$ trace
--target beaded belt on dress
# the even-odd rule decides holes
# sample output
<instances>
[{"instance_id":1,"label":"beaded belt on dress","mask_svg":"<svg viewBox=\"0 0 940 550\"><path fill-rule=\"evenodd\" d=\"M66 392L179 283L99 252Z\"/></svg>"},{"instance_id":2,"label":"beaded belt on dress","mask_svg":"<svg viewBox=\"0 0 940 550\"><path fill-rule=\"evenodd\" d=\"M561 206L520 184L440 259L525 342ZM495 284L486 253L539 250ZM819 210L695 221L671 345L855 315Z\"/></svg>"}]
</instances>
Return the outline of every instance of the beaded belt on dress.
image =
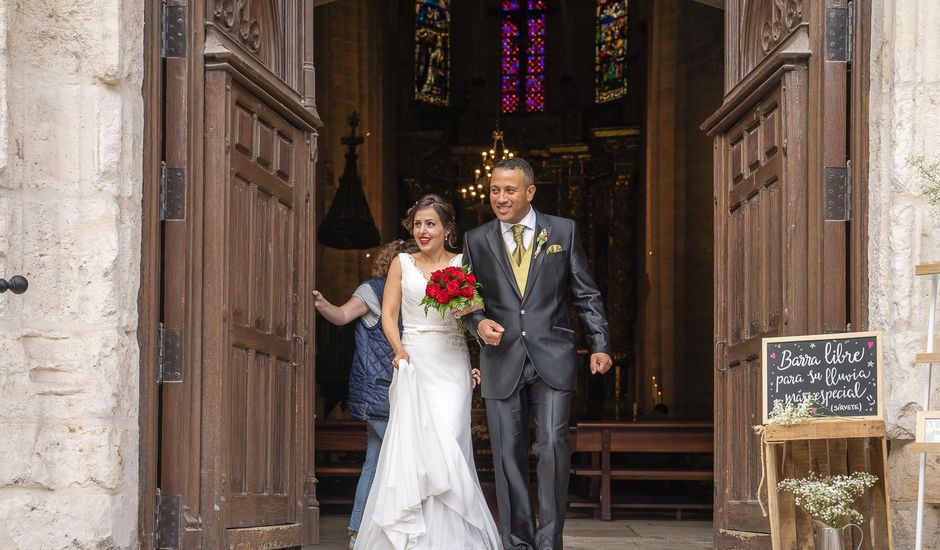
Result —
<instances>
[{"instance_id":1,"label":"beaded belt on dress","mask_svg":"<svg viewBox=\"0 0 940 550\"><path fill-rule=\"evenodd\" d=\"M445 333L452 334L456 333L456 327L450 326L414 326L412 327L404 327L403 334L416 333Z\"/></svg>"}]
</instances>

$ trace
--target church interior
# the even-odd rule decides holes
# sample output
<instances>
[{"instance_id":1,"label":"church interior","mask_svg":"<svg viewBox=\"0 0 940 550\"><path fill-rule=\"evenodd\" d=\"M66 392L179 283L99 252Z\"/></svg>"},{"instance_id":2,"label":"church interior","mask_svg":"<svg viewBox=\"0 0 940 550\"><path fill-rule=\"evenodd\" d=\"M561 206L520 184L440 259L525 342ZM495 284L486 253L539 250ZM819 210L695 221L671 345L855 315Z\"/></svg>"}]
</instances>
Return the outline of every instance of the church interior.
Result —
<instances>
[{"instance_id":1,"label":"church interior","mask_svg":"<svg viewBox=\"0 0 940 550\"><path fill-rule=\"evenodd\" d=\"M399 223L408 207L427 192L441 194L457 207L459 227L468 229L493 218L485 191L487 163L508 153L527 159L535 169L537 191L534 204L539 211L576 220L597 281L605 298L613 347L614 368L602 378L588 375L588 353L571 410L571 425L594 423L683 422L709 426L713 413L713 143L699 127L721 104L724 86L723 11L703 0L463 0L319 0L315 13L316 106L324 124L319 130L316 180L319 233L315 285L333 303L342 303L370 273L376 244L409 237ZM356 429L344 404L353 352L353 329L316 320L317 448L327 453L317 464L340 464L351 450L320 445L320 434ZM614 481L614 494L648 491L711 500L710 476L646 485L643 480ZM320 475L321 505L349 503L356 478ZM477 392L473 414L475 433L480 436L478 471L486 487L485 405ZM361 235L346 228L340 237L323 239L342 216L370 218L375 227L361 223ZM594 477L582 481L572 476L572 495L591 493ZM653 462L674 468L702 458L683 456L674 464L653 455ZM651 456L618 458L640 464ZM362 195L340 189L361 187ZM588 472L592 457L582 458Z\"/></svg>"}]
</instances>

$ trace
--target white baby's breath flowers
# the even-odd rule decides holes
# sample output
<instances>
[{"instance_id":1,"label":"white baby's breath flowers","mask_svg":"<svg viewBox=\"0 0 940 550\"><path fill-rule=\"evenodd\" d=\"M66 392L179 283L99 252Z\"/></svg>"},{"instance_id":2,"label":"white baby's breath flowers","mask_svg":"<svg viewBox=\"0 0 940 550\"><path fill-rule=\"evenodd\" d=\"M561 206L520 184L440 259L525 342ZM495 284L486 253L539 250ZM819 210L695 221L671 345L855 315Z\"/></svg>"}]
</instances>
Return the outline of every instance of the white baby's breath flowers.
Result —
<instances>
[{"instance_id":1,"label":"white baby's breath flowers","mask_svg":"<svg viewBox=\"0 0 940 550\"><path fill-rule=\"evenodd\" d=\"M856 472L850 475L840 475L821 477L812 472L808 478L796 479L783 479L778 485L779 490L793 493L795 504L805 511L815 520L839 529L851 523L860 524L863 520L863 516L851 506L867 489L875 485L878 479L875 475L865 472Z\"/></svg>"},{"instance_id":2,"label":"white baby's breath flowers","mask_svg":"<svg viewBox=\"0 0 940 550\"><path fill-rule=\"evenodd\" d=\"M826 415L821 413L816 394L805 393L801 402L794 403L794 402L784 404L780 399L774 401L772 410L768 413L768 424L774 424L789 425L801 423Z\"/></svg>"}]
</instances>

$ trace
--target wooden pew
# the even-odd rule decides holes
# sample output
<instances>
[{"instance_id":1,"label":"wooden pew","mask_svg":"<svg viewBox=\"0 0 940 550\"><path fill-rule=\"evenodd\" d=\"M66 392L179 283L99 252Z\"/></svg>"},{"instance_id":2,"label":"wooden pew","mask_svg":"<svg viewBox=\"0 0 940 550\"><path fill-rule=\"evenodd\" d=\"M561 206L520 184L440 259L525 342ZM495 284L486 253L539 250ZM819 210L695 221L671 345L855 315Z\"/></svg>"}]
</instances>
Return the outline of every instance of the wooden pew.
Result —
<instances>
[{"instance_id":1,"label":"wooden pew","mask_svg":"<svg viewBox=\"0 0 940 550\"><path fill-rule=\"evenodd\" d=\"M365 422L357 420L340 420L317 422L315 428L315 449L317 454L315 462L315 474L318 480L329 477L352 477L361 475L362 465L362 455L357 455L355 459L350 461L332 460L332 454L349 452L364 453L367 447L367 431ZM351 504L354 500L352 496L344 497L323 496L318 493L319 504Z\"/></svg>"},{"instance_id":2,"label":"wooden pew","mask_svg":"<svg viewBox=\"0 0 940 550\"><path fill-rule=\"evenodd\" d=\"M710 422L666 422L578 422L573 448L574 452L591 453L592 462L590 467L576 467L571 471L574 475L592 478L592 488L599 486L599 492L595 489L588 501L572 501L571 506L594 508L602 520L610 521L612 507L625 508L657 508L676 509L681 519L681 509L710 509L712 505L707 503L612 502L611 480L684 481L714 481L713 469L689 468L629 468L611 467L611 457L612 453L649 453L695 455L711 455L714 449L713 426Z\"/></svg>"}]
</instances>

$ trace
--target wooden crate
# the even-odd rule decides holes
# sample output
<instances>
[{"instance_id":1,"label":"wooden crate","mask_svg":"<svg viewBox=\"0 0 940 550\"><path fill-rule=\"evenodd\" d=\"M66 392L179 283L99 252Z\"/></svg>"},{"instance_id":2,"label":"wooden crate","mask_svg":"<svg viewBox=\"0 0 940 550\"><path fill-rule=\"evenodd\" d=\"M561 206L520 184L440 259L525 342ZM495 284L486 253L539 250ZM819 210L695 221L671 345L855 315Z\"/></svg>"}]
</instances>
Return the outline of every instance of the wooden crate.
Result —
<instances>
[{"instance_id":1,"label":"wooden crate","mask_svg":"<svg viewBox=\"0 0 940 550\"><path fill-rule=\"evenodd\" d=\"M890 514L885 423L880 420L818 420L810 423L789 426L779 425L766 425L764 435L764 454L772 543L774 550L814 550L813 522L807 514L795 506L792 493L777 491L777 483L784 478L802 478L813 472L822 475L849 474L858 471L870 472L878 477L878 483L856 502L856 508L864 517L863 528L865 532L862 548L868 550L893 550L892 519ZM856 548L859 542L858 529L848 529L845 535L846 548Z\"/></svg>"}]
</instances>

